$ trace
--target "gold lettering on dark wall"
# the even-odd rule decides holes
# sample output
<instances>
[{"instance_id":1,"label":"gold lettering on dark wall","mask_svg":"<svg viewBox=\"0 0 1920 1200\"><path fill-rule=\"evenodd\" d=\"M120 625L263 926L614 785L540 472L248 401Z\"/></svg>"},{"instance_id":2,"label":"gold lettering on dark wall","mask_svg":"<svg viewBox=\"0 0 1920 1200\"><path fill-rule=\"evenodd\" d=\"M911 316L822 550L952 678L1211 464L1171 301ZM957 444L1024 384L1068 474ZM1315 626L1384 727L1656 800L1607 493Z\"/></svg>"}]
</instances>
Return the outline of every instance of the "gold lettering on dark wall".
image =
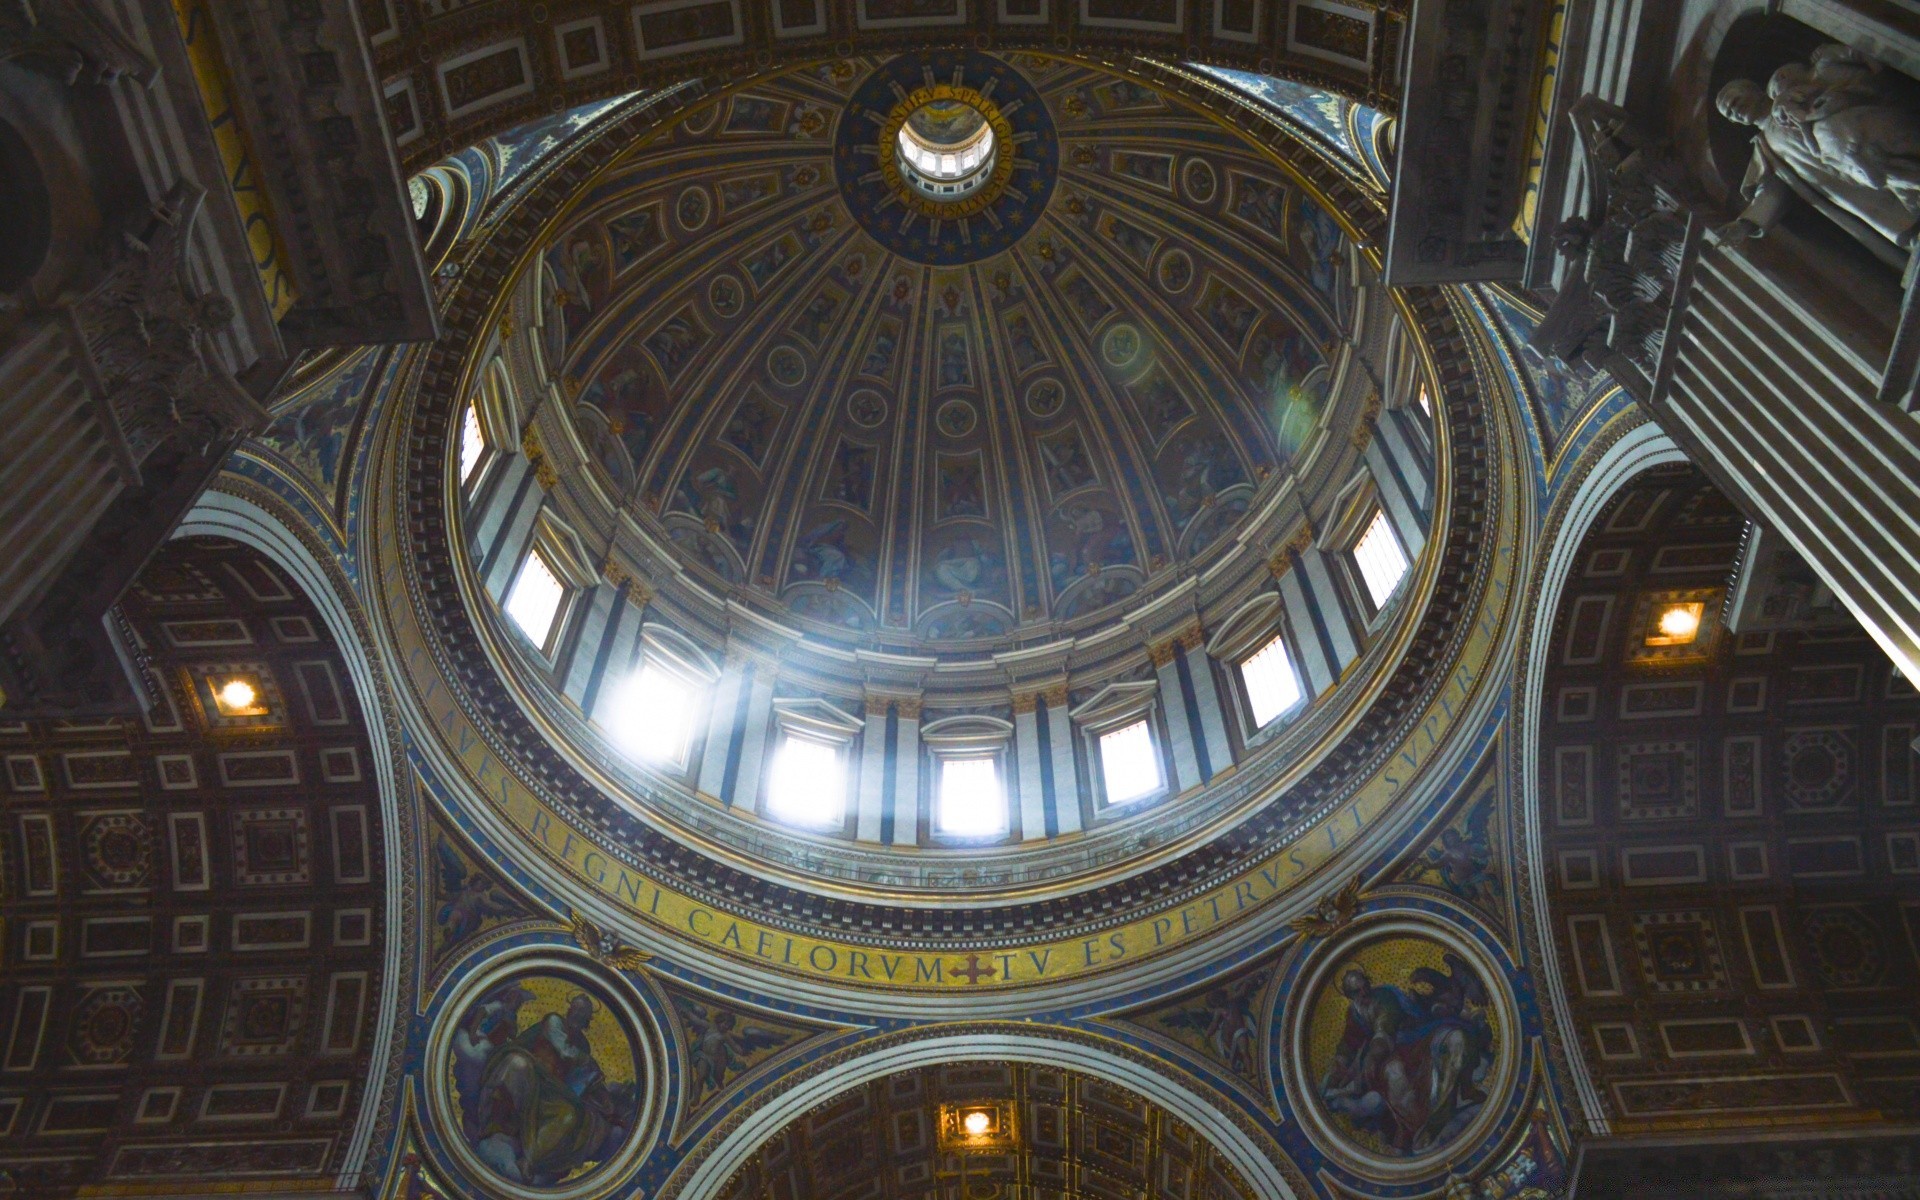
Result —
<instances>
[{"instance_id":1,"label":"gold lettering on dark wall","mask_svg":"<svg viewBox=\"0 0 1920 1200\"><path fill-rule=\"evenodd\" d=\"M229 76L215 33L205 11L205 0L172 0L175 14L227 179L229 190L237 204L256 275L275 321L285 316L298 298L296 285L287 267L287 251L274 223L271 202L260 184L252 144L231 101Z\"/></svg>"}]
</instances>

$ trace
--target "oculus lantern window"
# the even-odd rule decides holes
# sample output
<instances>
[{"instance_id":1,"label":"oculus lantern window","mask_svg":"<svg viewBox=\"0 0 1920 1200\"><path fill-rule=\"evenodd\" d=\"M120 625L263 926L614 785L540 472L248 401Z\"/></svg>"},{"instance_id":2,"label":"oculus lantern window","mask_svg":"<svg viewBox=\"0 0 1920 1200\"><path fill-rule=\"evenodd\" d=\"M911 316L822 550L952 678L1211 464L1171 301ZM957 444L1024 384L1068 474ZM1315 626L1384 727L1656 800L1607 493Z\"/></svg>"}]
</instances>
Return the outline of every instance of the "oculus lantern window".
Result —
<instances>
[{"instance_id":1,"label":"oculus lantern window","mask_svg":"<svg viewBox=\"0 0 1920 1200\"><path fill-rule=\"evenodd\" d=\"M948 202L966 198L991 177L997 158L997 140L991 121L982 108L987 102L969 89L947 89L956 94L932 99L916 107L900 125L896 139L897 162L903 181L932 200Z\"/></svg>"}]
</instances>

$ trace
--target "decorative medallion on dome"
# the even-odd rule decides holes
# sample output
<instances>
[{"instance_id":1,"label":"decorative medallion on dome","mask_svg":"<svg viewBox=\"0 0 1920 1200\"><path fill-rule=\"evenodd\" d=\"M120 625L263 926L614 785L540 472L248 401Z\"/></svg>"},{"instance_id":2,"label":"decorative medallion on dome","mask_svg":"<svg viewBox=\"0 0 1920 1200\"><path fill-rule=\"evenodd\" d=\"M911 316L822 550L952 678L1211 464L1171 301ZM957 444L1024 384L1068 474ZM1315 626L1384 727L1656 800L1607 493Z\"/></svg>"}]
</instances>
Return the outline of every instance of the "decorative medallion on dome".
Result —
<instances>
[{"instance_id":1,"label":"decorative medallion on dome","mask_svg":"<svg viewBox=\"0 0 1920 1200\"><path fill-rule=\"evenodd\" d=\"M955 265L977 261L1020 241L1046 208L1055 185L1059 152L1052 119L1035 86L1007 62L978 52L901 55L876 70L856 89L835 131L834 164L841 192L854 219L888 250L920 264Z\"/></svg>"},{"instance_id":2,"label":"decorative medallion on dome","mask_svg":"<svg viewBox=\"0 0 1920 1200\"><path fill-rule=\"evenodd\" d=\"M516 1187L563 1197L601 1193L634 1158L651 1108L652 1074L635 1003L626 993L565 958L538 955L515 961L464 987L444 1013L433 1053L442 1091L433 1098L449 1143L467 1167Z\"/></svg>"},{"instance_id":3,"label":"decorative medallion on dome","mask_svg":"<svg viewBox=\"0 0 1920 1200\"><path fill-rule=\"evenodd\" d=\"M1305 1001L1292 1009L1290 1085L1316 1139L1362 1174L1395 1178L1429 1169L1483 1133L1507 1103L1515 1060L1516 1017L1501 974L1476 944L1449 927L1400 917L1353 927L1353 932L1322 948L1295 984Z\"/></svg>"}]
</instances>

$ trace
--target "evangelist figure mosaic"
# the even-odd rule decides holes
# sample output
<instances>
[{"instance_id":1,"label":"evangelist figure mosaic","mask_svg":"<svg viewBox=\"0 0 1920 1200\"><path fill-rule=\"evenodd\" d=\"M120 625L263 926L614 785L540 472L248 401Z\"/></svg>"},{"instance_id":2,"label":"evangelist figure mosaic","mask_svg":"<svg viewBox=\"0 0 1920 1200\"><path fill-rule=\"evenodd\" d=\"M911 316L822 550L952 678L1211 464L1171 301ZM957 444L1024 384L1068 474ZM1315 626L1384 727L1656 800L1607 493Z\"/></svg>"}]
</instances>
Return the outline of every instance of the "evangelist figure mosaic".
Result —
<instances>
[{"instance_id":1,"label":"evangelist figure mosaic","mask_svg":"<svg viewBox=\"0 0 1920 1200\"><path fill-rule=\"evenodd\" d=\"M632 1134L640 1106L634 1040L609 999L568 978L536 973L517 977L483 993L460 1015L452 1046L448 1083L460 1123L458 1134L477 1158L504 1181L537 1187L554 1187L585 1175L618 1152Z\"/></svg>"},{"instance_id":2,"label":"evangelist figure mosaic","mask_svg":"<svg viewBox=\"0 0 1920 1200\"><path fill-rule=\"evenodd\" d=\"M1330 973L1315 998L1307 1026L1308 1060L1314 1093L1332 1127L1366 1154L1389 1159L1423 1156L1450 1145L1471 1126L1489 1099L1488 1088L1503 1036L1485 980L1461 955L1437 943L1419 936L1396 936L1372 942L1351 954Z\"/></svg>"}]
</instances>

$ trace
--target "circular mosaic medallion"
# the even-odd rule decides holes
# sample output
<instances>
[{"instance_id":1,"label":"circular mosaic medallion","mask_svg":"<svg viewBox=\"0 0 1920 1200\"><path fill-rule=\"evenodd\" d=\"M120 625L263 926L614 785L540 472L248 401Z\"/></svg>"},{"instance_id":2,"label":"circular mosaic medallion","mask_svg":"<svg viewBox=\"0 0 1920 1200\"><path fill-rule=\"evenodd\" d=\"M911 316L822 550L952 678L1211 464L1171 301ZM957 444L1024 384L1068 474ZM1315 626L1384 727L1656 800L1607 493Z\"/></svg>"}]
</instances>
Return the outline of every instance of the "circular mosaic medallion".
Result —
<instances>
[{"instance_id":1,"label":"circular mosaic medallion","mask_svg":"<svg viewBox=\"0 0 1920 1200\"><path fill-rule=\"evenodd\" d=\"M702 187L690 187L680 193L675 203L676 219L683 230L690 232L697 231L706 225L711 212L711 201L709 193Z\"/></svg>"},{"instance_id":2,"label":"circular mosaic medallion","mask_svg":"<svg viewBox=\"0 0 1920 1200\"><path fill-rule=\"evenodd\" d=\"M768 356L768 371L771 378L782 387L796 387L806 378L806 365L801 353L790 347L776 347Z\"/></svg>"},{"instance_id":3,"label":"circular mosaic medallion","mask_svg":"<svg viewBox=\"0 0 1920 1200\"><path fill-rule=\"evenodd\" d=\"M708 300L716 314L725 318L736 316L742 309L744 301L744 292L740 282L735 276L722 274L709 283Z\"/></svg>"},{"instance_id":4,"label":"circular mosaic medallion","mask_svg":"<svg viewBox=\"0 0 1920 1200\"><path fill-rule=\"evenodd\" d=\"M856 424L865 428L873 428L879 426L887 417L887 406L885 400L878 394L870 390L863 390L854 393L848 398L847 409L849 418Z\"/></svg>"},{"instance_id":5,"label":"circular mosaic medallion","mask_svg":"<svg viewBox=\"0 0 1920 1200\"><path fill-rule=\"evenodd\" d=\"M1132 325L1120 324L1110 329L1102 341L1102 354L1107 363L1116 367L1124 367L1131 364L1139 357L1142 346L1138 331Z\"/></svg>"},{"instance_id":6,"label":"circular mosaic medallion","mask_svg":"<svg viewBox=\"0 0 1920 1200\"><path fill-rule=\"evenodd\" d=\"M442 1012L430 1051L431 1073L438 1080L433 1106L446 1140L466 1166L515 1187L570 1198L603 1192L638 1156L641 1131L651 1118L654 1075L638 1009L624 987L571 956L540 954L466 984Z\"/></svg>"},{"instance_id":7,"label":"circular mosaic medallion","mask_svg":"<svg viewBox=\"0 0 1920 1200\"><path fill-rule=\"evenodd\" d=\"M1028 388L1025 399L1028 410L1035 418L1045 420L1057 414L1064 404L1065 394L1063 385L1056 379L1040 379Z\"/></svg>"},{"instance_id":8,"label":"circular mosaic medallion","mask_svg":"<svg viewBox=\"0 0 1920 1200\"><path fill-rule=\"evenodd\" d=\"M957 399L948 401L936 413L936 424L944 435L956 438L963 437L972 432L977 423L977 415L972 405L966 401Z\"/></svg>"},{"instance_id":9,"label":"circular mosaic medallion","mask_svg":"<svg viewBox=\"0 0 1920 1200\"><path fill-rule=\"evenodd\" d=\"M1058 142L1045 102L1022 73L1002 59L968 50L899 55L878 68L856 89L835 131L834 159L838 185L849 210L864 229L889 250L914 261L934 265L957 265L981 260L1019 241L1047 207L1058 169Z\"/></svg>"},{"instance_id":10,"label":"circular mosaic medallion","mask_svg":"<svg viewBox=\"0 0 1920 1200\"><path fill-rule=\"evenodd\" d=\"M1430 1169L1485 1133L1506 1102L1516 1060L1517 1018L1502 975L1481 949L1452 930L1420 920L1396 919L1363 925L1318 951L1290 992L1288 1028L1292 1070L1283 1074L1315 1140L1346 1164L1371 1175L1401 1176Z\"/></svg>"},{"instance_id":11,"label":"circular mosaic medallion","mask_svg":"<svg viewBox=\"0 0 1920 1200\"><path fill-rule=\"evenodd\" d=\"M1205 204L1213 199L1217 189L1216 177L1212 165L1203 159L1194 158L1188 160L1183 169L1182 181L1187 197L1197 203Z\"/></svg>"},{"instance_id":12,"label":"circular mosaic medallion","mask_svg":"<svg viewBox=\"0 0 1920 1200\"><path fill-rule=\"evenodd\" d=\"M1163 255L1156 269L1156 278L1163 289L1174 294L1183 293L1192 281L1194 272L1191 257L1184 251L1174 249Z\"/></svg>"}]
</instances>

